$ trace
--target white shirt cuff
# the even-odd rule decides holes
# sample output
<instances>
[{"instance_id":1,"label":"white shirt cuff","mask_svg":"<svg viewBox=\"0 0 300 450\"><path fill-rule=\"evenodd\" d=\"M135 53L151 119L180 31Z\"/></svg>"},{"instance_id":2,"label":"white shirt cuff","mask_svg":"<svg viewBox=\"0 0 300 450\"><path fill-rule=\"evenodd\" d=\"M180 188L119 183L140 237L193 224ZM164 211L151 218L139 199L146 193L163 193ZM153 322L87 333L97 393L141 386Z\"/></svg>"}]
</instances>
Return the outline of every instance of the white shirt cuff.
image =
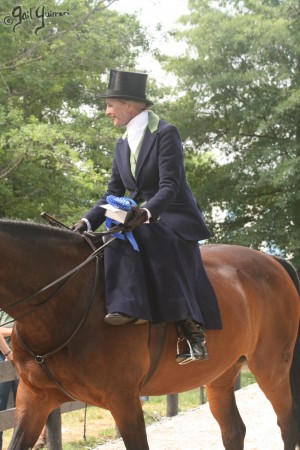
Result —
<instances>
[{"instance_id":1,"label":"white shirt cuff","mask_svg":"<svg viewBox=\"0 0 300 450\"><path fill-rule=\"evenodd\" d=\"M85 218L80 219L85 222L87 225L87 231L91 231L92 230L89 220Z\"/></svg>"},{"instance_id":2,"label":"white shirt cuff","mask_svg":"<svg viewBox=\"0 0 300 450\"><path fill-rule=\"evenodd\" d=\"M140 208L146 211L147 212L148 220L144 222L146 223L150 223L150 220L152 216L150 212L147 208Z\"/></svg>"}]
</instances>

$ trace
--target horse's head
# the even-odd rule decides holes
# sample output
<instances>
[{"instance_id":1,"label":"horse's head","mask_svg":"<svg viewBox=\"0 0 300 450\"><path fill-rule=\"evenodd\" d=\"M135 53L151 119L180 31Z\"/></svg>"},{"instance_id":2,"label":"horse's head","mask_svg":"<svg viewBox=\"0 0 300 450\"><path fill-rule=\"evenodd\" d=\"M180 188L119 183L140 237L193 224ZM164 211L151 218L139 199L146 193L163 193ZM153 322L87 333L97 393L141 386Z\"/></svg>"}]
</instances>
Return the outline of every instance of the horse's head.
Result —
<instances>
[{"instance_id":1,"label":"horse's head","mask_svg":"<svg viewBox=\"0 0 300 450\"><path fill-rule=\"evenodd\" d=\"M4 309L14 303L29 296L54 280L60 277L81 262L89 255L90 251L89 247L81 236L71 231L34 223L0 220L0 252L1 256L0 277L0 307ZM15 307L6 311L16 317Z\"/></svg>"}]
</instances>

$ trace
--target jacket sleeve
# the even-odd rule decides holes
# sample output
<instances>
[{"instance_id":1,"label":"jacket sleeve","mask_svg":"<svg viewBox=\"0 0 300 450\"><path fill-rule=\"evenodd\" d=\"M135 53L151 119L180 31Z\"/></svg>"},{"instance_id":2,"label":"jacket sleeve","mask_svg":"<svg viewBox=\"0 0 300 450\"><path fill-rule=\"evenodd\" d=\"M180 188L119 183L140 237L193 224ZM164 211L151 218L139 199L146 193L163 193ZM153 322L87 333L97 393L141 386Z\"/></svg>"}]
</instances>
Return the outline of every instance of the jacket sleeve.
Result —
<instances>
[{"instance_id":1,"label":"jacket sleeve","mask_svg":"<svg viewBox=\"0 0 300 450\"><path fill-rule=\"evenodd\" d=\"M158 190L152 198L147 201L144 207L148 209L154 218L158 217L174 200L177 196L181 186L182 181L185 175L183 156L183 148L181 139L177 128L172 125L168 124L160 131L158 147L158 160L159 182Z\"/></svg>"}]
</instances>

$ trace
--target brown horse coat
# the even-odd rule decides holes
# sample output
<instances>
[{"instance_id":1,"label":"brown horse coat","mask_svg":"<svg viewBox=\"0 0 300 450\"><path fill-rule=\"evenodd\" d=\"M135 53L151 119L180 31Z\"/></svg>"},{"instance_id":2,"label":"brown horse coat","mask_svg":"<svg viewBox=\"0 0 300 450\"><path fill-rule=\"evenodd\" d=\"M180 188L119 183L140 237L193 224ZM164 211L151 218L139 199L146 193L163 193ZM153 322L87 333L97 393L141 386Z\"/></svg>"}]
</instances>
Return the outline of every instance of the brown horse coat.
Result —
<instances>
[{"instance_id":1,"label":"brown horse coat","mask_svg":"<svg viewBox=\"0 0 300 450\"><path fill-rule=\"evenodd\" d=\"M63 287L61 283L34 296L32 294L70 270L90 255L91 251L83 238L72 233L35 225L0 221L0 306L17 320L17 333L13 337L15 364L20 376L15 427L10 450L26 450L34 444L49 413L73 396L88 404L110 409L128 450L149 450L139 395L160 395L183 391L206 385L211 410L220 426L225 450L243 450L245 427L237 409L234 397L235 379L245 358L259 385L272 404L278 418L285 450L294 450L300 441L299 410L300 346L298 334L300 311L299 296L295 285L285 269L274 258L256 251L237 246L216 245L203 247L202 252L205 267L219 299L224 329L207 331L209 359L182 366L175 364L176 336L174 324L168 323L162 348L162 358L154 357L155 353L149 351L150 325L128 325L115 328L104 323L103 273L100 269L95 294L94 287L97 263L93 260L83 268ZM43 356L50 376L43 365L36 362L33 355Z\"/></svg>"}]
</instances>

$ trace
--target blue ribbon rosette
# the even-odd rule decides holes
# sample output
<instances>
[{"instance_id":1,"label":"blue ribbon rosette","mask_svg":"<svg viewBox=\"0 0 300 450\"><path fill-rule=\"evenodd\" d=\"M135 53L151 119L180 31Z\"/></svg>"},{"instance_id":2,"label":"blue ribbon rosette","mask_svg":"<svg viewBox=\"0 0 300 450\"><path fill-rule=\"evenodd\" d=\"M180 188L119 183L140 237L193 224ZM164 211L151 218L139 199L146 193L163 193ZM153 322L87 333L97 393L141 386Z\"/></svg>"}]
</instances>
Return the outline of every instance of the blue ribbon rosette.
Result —
<instances>
[{"instance_id":1,"label":"blue ribbon rosette","mask_svg":"<svg viewBox=\"0 0 300 450\"><path fill-rule=\"evenodd\" d=\"M112 205L116 208L126 211L130 211L133 206L137 206L137 203L133 199L126 197L118 197L113 195L109 195L106 199L108 204ZM127 232L123 233L115 233L111 235L122 240L128 240L134 249L135 251L139 251L138 245L134 237L132 232ZM114 225L118 225L120 222L107 217L106 220L106 226L108 230Z\"/></svg>"}]
</instances>

